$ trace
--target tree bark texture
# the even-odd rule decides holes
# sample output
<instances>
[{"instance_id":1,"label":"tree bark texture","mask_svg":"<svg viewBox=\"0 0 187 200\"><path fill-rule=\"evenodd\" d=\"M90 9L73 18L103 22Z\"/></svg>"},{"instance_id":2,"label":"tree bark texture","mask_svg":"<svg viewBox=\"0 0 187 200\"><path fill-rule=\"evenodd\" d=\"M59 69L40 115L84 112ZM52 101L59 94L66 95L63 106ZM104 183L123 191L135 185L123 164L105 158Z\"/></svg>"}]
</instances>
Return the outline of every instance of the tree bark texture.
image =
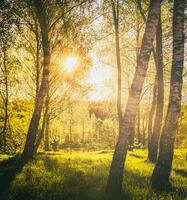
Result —
<instances>
[{"instance_id":1,"label":"tree bark texture","mask_svg":"<svg viewBox=\"0 0 187 200\"><path fill-rule=\"evenodd\" d=\"M150 139L150 144L148 148L148 157L149 161L154 162L156 162L157 158L158 147L160 135L160 130L161 132L163 114L164 100L164 90L163 71L163 60L162 41L162 33L161 14L160 16L159 21L157 29L156 40L156 57L157 65L156 63L157 75L157 93L156 110L155 119L152 133Z\"/></svg>"},{"instance_id":2,"label":"tree bark texture","mask_svg":"<svg viewBox=\"0 0 187 200\"><path fill-rule=\"evenodd\" d=\"M160 12L161 0L151 0L150 5L148 17L140 51L138 58L138 61L134 77L129 93L129 97L127 103L126 110L122 120L121 129L120 135L119 135L112 161L108 178L107 182L106 193L107 197L112 199L117 198L120 196L122 188L123 174L124 164L126 157L128 146L128 142L129 136L134 132L135 121L138 110L140 98L141 93L147 70L153 42L156 32Z\"/></svg>"},{"instance_id":3,"label":"tree bark texture","mask_svg":"<svg viewBox=\"0 0 187 200\"><path fill-rule=\"evenodd\" d=\"M173 48L172 67L171 72L170 89L169 102L168 106L167 113L160 140L159 149L159 154L157 162L153 172L151 180L151 187L157 190L164 189L169 185L169 177L171 172L174 149L174 144L176 132L178 124L178 118L180 114L181 106L182 79L184 64L184 6L185 0L174 0L173 27Z\"/></svg>"},{"instance_id":4,"label":"tree bark texture","mask_svg":"<svg viewBox=\"0 0 187 200\"><path fill-rule=\"evenodd\" d=\"M25 146L22 155L23 162L33 157L33 155L35 151L35 147L36 133L37 133L41 116L42 109L47 92L49 83L49 76L50 56L50 49L48 35L48 27L47 23L46 14L44 7L44 4L42 0L34 0L33 2L38 20L40 25L42 42L43 56L43 69L42 80L36 101L32 117L30 123L27 135Z\"/></svg>"}]
</instances>

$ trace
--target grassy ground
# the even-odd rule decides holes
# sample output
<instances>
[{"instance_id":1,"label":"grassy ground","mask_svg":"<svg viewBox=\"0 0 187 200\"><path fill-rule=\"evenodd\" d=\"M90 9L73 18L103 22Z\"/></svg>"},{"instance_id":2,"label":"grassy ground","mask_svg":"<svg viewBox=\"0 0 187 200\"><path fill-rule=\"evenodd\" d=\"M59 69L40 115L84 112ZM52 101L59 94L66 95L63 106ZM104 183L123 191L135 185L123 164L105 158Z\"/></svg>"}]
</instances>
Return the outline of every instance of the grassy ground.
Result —
<instances>
[{"instance_id":1,"label":"grassy ground","mask_svg":"<svg viewBox=\"0 0 187 200\"><path fill-rule=\"evenodd\" d=\"M14 157L10 158L6 156L0 156L0 192L4 191L4 199L9 200L15 199L18 200L93 200L100 200L104 199L104 191L110 163L112 156L112 151L97 151L99 152L79 153L45 153L38 155L35 160L27 164L22 168L16 167L16 165L18 158ZM173 169L171 177L172 183L175 189L169 193L155 194L153 192L149 192L149 196L147 196L149 179L153 169L154 165L146 161L147 152L142 150L136 150L128 154L125 171L123 198L125 200L141 200L146 199L181 200L187 198L187 173L186 150L175 150L175 156L173 165ZM3 199L2 195L0 199Z\"/></svg>"}]
</instances>

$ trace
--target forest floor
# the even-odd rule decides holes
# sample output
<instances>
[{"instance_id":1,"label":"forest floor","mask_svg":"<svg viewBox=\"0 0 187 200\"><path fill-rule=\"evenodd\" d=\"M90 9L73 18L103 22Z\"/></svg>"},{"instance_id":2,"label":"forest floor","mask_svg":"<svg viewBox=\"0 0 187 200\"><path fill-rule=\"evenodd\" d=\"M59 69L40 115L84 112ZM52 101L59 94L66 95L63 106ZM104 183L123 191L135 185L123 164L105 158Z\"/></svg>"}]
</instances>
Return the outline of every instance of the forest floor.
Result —
<instances>
[{"instance_id":1,"label":"forest floor","mask_svg":"<svg viewBox=\"0 0 187 200\"><path fill-rule=\"evenodd\" d=\"M17 169L16 164L18 160L18 156L14 157L9 157L4 155L0 155L0 199L13 200L103 200L106 182L113 151L104 151L90 152L75 152L71 153L57 152L41 153L37 155L36 159L28 163L23 167ZM150 191L147 197L149 181L154 165L148 162L147 161L147 151L143 150L135 150L128 153L125 171L123 198L125 200L142 200L146 199L181 200L187 199L187 172L186 149L176 149L175 153L171 178L174 189L169 192L160 194L156 194ZM3 191L4 196L1 195Z\"/></svg>"}]
</instances>

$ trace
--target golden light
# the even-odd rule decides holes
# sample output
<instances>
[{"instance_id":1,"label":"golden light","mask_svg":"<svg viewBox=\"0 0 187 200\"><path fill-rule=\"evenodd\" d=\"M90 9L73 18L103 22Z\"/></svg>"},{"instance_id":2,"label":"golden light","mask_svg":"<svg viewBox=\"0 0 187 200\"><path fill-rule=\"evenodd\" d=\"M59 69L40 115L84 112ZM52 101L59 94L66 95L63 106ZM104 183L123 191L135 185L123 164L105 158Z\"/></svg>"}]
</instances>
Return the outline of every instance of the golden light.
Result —
<instances>
[{"instance_id":1,"label":"golden light","mask_svg":"<svg viewBox=\"0 0 187 200\"><path fill-rule=\"evenodd\" d=\"M79 64L79 60L77 56L70 56L66 58L65 59L63 65L64 69L68 72L70 72L74 70Z\"/></svg>"},{"instance_id":2,"label":"golden light","mask_svg":"<svg viewBox=\"0 0 187 200\"><path fill-rule=\"evenodd\" d=\"M93 90L89 94L89 99L96 101L102 100L107 98L109 97L111 92L111 88L110 88L109 84L114 75L112 69L108 67L102 65L100 66L96 66L91 69L87 80L88 84L91 84L89 85L93 86Z\"/></svg>"}]
</instances>

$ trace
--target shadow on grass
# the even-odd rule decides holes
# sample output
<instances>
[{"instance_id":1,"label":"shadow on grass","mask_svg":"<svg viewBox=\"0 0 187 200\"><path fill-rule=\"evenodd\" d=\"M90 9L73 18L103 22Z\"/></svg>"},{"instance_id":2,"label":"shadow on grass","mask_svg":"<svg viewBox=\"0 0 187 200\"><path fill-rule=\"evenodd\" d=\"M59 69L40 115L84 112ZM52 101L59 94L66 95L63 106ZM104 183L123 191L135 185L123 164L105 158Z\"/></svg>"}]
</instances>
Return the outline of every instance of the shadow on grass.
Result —
<instances>
[{"instance_id":1,"label":"shadow on grass","mask_svg":"<svg viewBox=\"0 0 187 200\"><path fill-rule=\"evenodd\" d=\"M178 188L170 186L172 187L168 188L161 190L162 189L158 190L155 190L150 188L150 189L147 193L146 199L149 200L162 199L166 200L164 199L171 200L169 199L176 200L186 200L187 194L186 189L182 187L178 187Z\"/></svg>"},{"instance_id":2,"label":"shadow on grass","mask_svg":"<svg viewBox=\"0 0 187 200\"><path fill-rule=\"evenodd\" d=\"M48 151L46 152L37 152L37 155L65 155L63 154L65 153L61 152Z\"/></svg>"},{"instance_id":3,"label":"shadow on grass","mask_svg":"<svg viewBox=\"0 0 187 200\"><path fill-rule=\"evenodd\" d=\"M57 159L51 159L48 157L44 157L46 158L41 158L43 159L45 164L45 168L58 176L59 176L63 177L61 182L59 184L55 189L55 191L50 191L47 199L55 199L61 200L59 199L68 200L107 200L107 197L105 195L105 190L107 177L107 173L106 172L104 176L99 173L106 169L101 168L103 167L97 169L98 174L90 173L89 170L91 166L89 164L86 169L82 169L78 168L72 166L71 159L67 159L64 163L59 163ZM123 192L122 196L114 200L131 200L132 198L132 194L127 192ZM138 177L142 180L141 181L140 185L142 183L144 178L142 177ZM55 194L56 196L53 195Z\"/></svg>"},{"instance_id":4,"label":"shadow on grass","mask_svg":"<svg viewBox=\"0 0 187 200\"><path fill-rule=\"evenodd\" d=\"M177 200L186 200L187 194L187 192L185 188L183 187L174 187L170 182L170 186L163 188L161 189L163 190L155 190L151 189L150 184L150 176L141 175L131 171L126 171L125 174L125 181L124 185L125 185L123 194L126 195L123 197L130 197L128 198L122 198L130 200L133 199L141 200L145 199L150 200L161 199L165 199L170 200L168 199Z\"/></svg>"},{"instance_id":5,"label":"shadow on grass","mask_svg":"<svg viewBox=\"0 0 187 200\"><path fill-rule=\"evenodd\" d=\"M145 157L143 156L141 156L133 153L129 153L128 155L134 157L142 159Z\"/></svg>"},{"instance_id":6,"label":"shadow on grass","mask_svg":"<svg viewBox=\"0 0 187 200\"><path fill-rule=\"evenodd\" d=\"M0 167L1 171L0 172L0 194L1 200L6 200L7 198L8 191L12 182L15 178L18 173L20 173L24 165L24 164L20 162L20 156L16 155L16 156L10 158L6 160L0 162Z\"/></svg>"},{"instance_id":7,"label":"shadow on grass","mask_svg":"<svg viewBox=\"0 0 187 200\"><path fill-rule=\"evenodd\" d=\"M93 163L87 163L86 159L83 166L81 161L80 164L78 160L67 159L61 160L57 158L41 155L32 163L32 170L29 165L22 171L25 175L26 179L22 179L25 184L16 183L13 188L9 190L11 183L19 172L21 172L23 165L20 166L19 157L17 156L0 163L0 197L4 196L1 200L9 199L5 194L15 200L35 200L104 200L108 200L104 197L108 167L107 165L93 165ZM146 199L146 195L148 191L149 176L136 173L136 172L126 170L124 176L125 176L124 189L122 195L122 199L128 200L137 199L135 200ZM185 193L180 187L179 189L166 194L176 200L180 199L180 200L184 199ZM150 194L149 200L158 199L155 193Z\"/></svg>"},{"instance_id":8,"label":"shadow on grass","mask_svg":"<svg viewBox=\"0 0 187 200\"><path fill-rule=\"evenodd\" d=\"M185 177L187 177L187 170L181 169L174 169L174 171L175 173Z\"/></svg>"},{"instance_id":9,"label":"shadow on grass","mask_svg":"<svg viewBox=\"0 0 187 200\"><path fill-rule=\"evenodd\" d=\"M93 174L89 174L87 173L87 169L85 170L78 168L73 167L71 164L71 160L67 159L64 163L59 163L57 159L51 159L48 157L42 158L44 161L45 169L51 172L55 175L61 177L61 181L57 184L55 188L51 188L48 192L46 200L47 199L53 199L58 200L62 199L67 200L95 200L104 199L103 194L103 189L104 185L101 183L99 184L100 181L98 177ZM98 188L98 185L102 186L100 187L102 188ZM89 165L88 168L89 170Z\"/></svg>"},{"instance_id":10,"label":"shadow on grass","mask_svg":"<svg viewBox=\"0 0 187 200\"><path fill-rule=\"evenodd\" d=\"M60 188L62 188L61 193L61 199L72 200L106 200L105 193L105 189L107 177L107 173L108 168L103 169L102 166L97 169L97 174L92 173L88 172L91 166L88 164L86 171L80 169L73 166L71 159L67 159L64 163L60 164L57 159L53 159L46 157L41 159L45 160L44 161L46 169L54 173L58 176L59 175L63 176L63 180L60 184ZM138 199L139 196L142 195L142 200L145 196L148 188L149 177L138 174L131 171L125 171L125 190L123 190L121 199L126 200ZM105 171L105 176L101 175L102 171ZM145 193L142 192L144 189ZM52 198L55 199L57 198Z\"/></svg>"}]
</instances>

